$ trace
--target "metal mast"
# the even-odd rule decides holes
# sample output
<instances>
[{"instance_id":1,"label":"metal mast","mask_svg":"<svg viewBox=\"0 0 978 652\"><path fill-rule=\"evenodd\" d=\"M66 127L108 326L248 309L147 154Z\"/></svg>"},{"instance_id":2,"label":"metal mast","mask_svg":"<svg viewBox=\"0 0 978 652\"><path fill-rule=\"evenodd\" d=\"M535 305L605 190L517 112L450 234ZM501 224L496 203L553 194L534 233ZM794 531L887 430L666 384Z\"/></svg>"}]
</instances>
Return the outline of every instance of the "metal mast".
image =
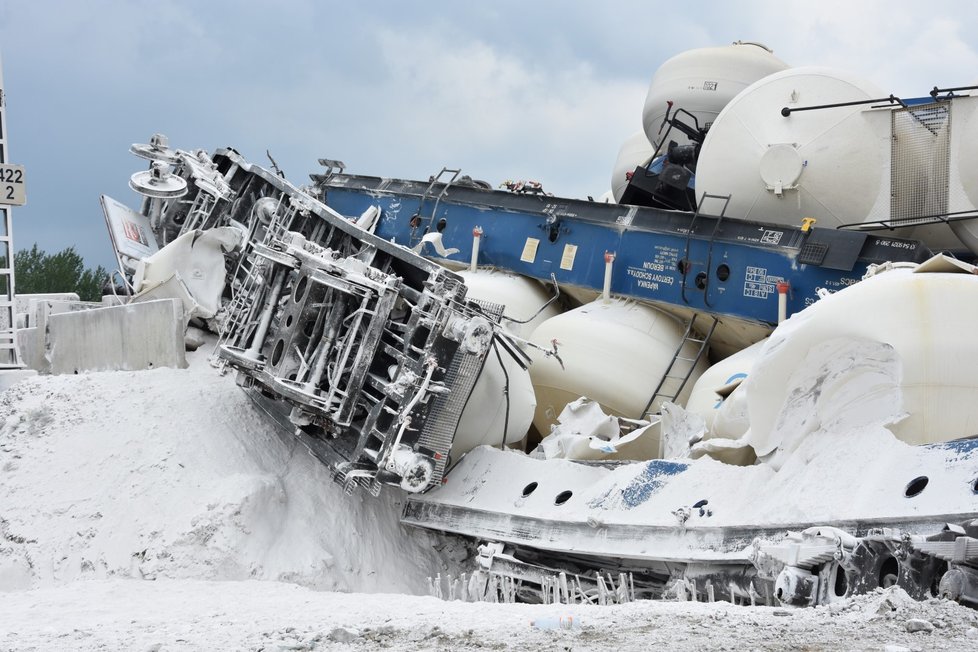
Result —
<instances>
[{"instance_id":1,"label":"metal mast","mask_svg":"<svg viewBox=\"0 0 978 652\"><path fill-rule=\"evenodd\" d=\"M0 369L22 368L22 364L17 345L15 315L14 252L12 233L11 207L16 200L7 199L7 193L0 193ZM0 171L9 161L7 146L6 99L4 91L2 71L2 59L0 59ZM17 180L22 189L22 178Z\"/></svg>"}]
</instances>

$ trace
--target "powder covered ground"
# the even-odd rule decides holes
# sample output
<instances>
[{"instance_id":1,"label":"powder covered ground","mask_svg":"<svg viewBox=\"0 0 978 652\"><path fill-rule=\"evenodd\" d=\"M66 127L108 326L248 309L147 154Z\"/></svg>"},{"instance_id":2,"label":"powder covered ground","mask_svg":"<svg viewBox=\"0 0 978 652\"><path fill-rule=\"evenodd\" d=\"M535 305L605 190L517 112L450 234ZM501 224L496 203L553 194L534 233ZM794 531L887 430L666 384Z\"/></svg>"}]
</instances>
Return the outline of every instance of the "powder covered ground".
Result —
<instances>
[{"instance_id":1,"label":"powder covered ground","mask_svg":"<svg viewBox=\"0 0 978 652\"><path fill-rule=\"evenodd\" d=\"M428 576L457 572L467 552L459 543L398 525L400 495L392 491L377 498L344 494L321 465L288 435L275 431L232 380L208 366L204 350L191 357L191 368L33 378L0 395L0 650L399 649L787 649L978 649L978 612L942 601L915 603L897 589L848 600L828 608L797 610L670 602L645 602L612 607L465 604L425 597ZM575 628L554 630L547 623L560 616L573 616Z\"/></svg>"},{"instance_id":2,"label":"powder covered ground","mask_svg":"<svg viewBox=\"0 0 978 652\"><path fill-rule=\"evenodd\" d=\"M978 649L978 613L944 600L917 604L899 589L868 595L829 608L793 609L736 607L726 603L641 602L611 607L583 607L447 602L428 597L320 592L281 582L206 582L194 580L114 580L79 581L58 587L6 594L0 606L0 649L7 650L333 650L654 650L965 650ZM576 626L571 629L546 629L559 616L574 616ZM908 624L932 631L907 632Z\"/></svg>"}]
</instances>

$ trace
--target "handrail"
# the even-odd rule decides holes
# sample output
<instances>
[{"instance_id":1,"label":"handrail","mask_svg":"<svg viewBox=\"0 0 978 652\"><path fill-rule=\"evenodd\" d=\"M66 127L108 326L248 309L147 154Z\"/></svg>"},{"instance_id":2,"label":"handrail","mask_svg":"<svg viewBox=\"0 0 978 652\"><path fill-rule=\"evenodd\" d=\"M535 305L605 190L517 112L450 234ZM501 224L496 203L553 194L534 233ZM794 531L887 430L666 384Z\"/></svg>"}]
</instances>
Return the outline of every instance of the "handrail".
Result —
<instances>
[{"instance_id":1,"label":"handrail","mask_svg":"<svg viewBox=\"0 0 978 652\"><path fill-rule=\"evenodd\" d=\"M841 224L836 227L837 230L847 230L870 231L882 228L893 230L912 227L921 225L941 223L948 224L952 222L963 221L978 218L978 208L960 211L886 220L881 220Z\"/></svg>"},{"instance_id":2,"label":"handrail","mask_svg":"<svg viewBox=\"0 0 978 652\"><path fill-rule=\"evenodd\" d=\"M782 108L780 112L782 116L787 117L796 112L833 108L871 104L881 102L889 102L892 104L898 104L905 109L909 107L904 101L892 94L885 98L870 99L828 104L791 108L786 106Z\"/></svg>"}]
</instances>

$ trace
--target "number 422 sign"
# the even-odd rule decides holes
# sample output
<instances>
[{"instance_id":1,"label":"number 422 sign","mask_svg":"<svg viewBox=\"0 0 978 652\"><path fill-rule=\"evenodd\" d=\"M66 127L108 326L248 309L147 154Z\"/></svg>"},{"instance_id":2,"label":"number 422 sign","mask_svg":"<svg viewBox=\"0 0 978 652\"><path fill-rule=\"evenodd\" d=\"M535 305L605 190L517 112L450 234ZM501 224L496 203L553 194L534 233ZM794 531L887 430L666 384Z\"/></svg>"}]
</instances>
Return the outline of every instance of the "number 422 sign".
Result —
<instances>
[{"instance_id":1,"label":"number 422 sign","mask_svg":"<svg viewBox=\"0 0 978 652\"><path fill-rule=\"evenodd\" d=\"M24 166L7 164L0 164L0 205L12 205L21 206L26 203L26 194L24 180Z\"/></svg>"}]
</instances>

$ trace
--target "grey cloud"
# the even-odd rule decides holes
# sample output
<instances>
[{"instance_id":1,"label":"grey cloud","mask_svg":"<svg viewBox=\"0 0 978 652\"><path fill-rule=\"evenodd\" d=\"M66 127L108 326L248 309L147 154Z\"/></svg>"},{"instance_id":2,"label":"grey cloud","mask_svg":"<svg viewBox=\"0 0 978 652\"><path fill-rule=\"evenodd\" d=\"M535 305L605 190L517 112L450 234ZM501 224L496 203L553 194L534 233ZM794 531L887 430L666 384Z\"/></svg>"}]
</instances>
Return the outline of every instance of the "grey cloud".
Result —
<instances>
[{"instance_id":1,"label":"grey cloud","mask_svg":"<svg viewBox=\"0 0 978 652\"><path fill-rule=\"evenodd\" d=\"M111 262L97 197L103 191L133 205L137 202L125 182L143 164L126 153L128 145L162 130L176 146L212 148L232 144L257 162L269 148L292 180L302 184L319 156L341 157L358 173L425 178L447 164L495 183L506 177L535 178L559 193L579 196L604 192L619 144L638 128L646 86L659 63L683 50L742 39L763 41L790 65L821 64L847 68L894 92L930 88L926 84L974 81L978 60L968 35L976 33L978 19L970 1L931 2L925 16L911 2L872 0L865 3L755 0L733 3L572 2L327 2L293 0L285 2L159 0L155 2L38 0L0 5L0 27L12 157L29 168L29 206L15 211L15 237L19 247L36 241L50 251L75 243L91 264Z\"/></svg>"}]
</instances>

